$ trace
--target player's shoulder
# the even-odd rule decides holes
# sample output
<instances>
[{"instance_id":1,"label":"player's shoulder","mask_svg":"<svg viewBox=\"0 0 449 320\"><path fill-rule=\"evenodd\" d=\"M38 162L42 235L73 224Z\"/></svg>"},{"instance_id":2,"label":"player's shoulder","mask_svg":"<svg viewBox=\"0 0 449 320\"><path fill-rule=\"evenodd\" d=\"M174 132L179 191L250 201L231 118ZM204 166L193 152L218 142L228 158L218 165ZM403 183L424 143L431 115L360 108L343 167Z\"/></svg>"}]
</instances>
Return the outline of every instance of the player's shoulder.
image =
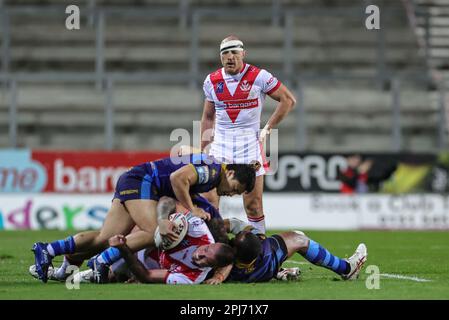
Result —
<instances>
[{"instance_id":1,"label":"player's shoulder","mask_svg":"<svg viewBox=\"0 0 449 320\"><path fill-rule=\"evenodd\" d=\"M256 79L255 78L255 83L259 85L264 88L270 88L274 86L278 83L278 79L271 73L268 70L264 69L260 69Z\"/></svg>"},{"instance_id":2,"label":"player's shoulder","mask_svg":"<svg viewBox=\"0 0 449 320\"><path fill-rule=\"evenodd\" d=\"M214 79L219 78L222 74L222 68L220 68L208 74L205 79L205 82L212 82Z\"/></svg>"},{"instance_id":3,"label":"player's shoulder","mask_svg":"<svg viewBox=\"0 0 449 320\"><path fill-rule=\"evenodd\" d=\"M262 68L255 65L254 65L247 63L248 67L247 72L259 72L264 69L262 69Z\"/></svg>"},{"instance_id":4,"label":"player's shoulder","mask_svg":"<svg viewBox=\"0 0 449 320\"><path fill-rule=\"evenodd\" d=\"M261 79L265 79L273 77L272 73L266 69L262 68L260 68L258 74L258 78Z\"/></svg>"},{"instance_id":5,"label":"player's shoulder","mask_svg":"<svg viewBox=\"0 0 449 320\"><path fill-rule=\"evenodd\" d=\"M247 72L256 73L258 73L258 75L265 74L272 74L266 69L255 65L249 64L247 64L248 66Z\"/></svg>"},{"instance_id":6,"label":"player's shoulder","mask_svg":"<svg viewBox=\"0 0 449 320\"><path fill-rule=\"evenodd\" d=\"M211 77L210 79L210 74L209 74L205 77L203 85L206 86L211 86L212 84Z\"/></svg>"},{"instance_id":7,"label":"player's shoulder","mask_svg":"<svg viewBox=\"0 0 449 320\"><path fill-rule=\"evenodd\" d=\"M262 83L265 82L266 82L272 78L274 78L272 74L267 70L266 69L251 65L250 65L248 69L248 72L252 72L257 73L257 77L255 79L256 83L258 81Z\"/></svg>"},{"instance_id":8,"label":"player's shoulder","mask_svg":"<svg viewBox=\"0 0 449 320\"><path fill-rule=\"evenodd\" d=\"M189 219L189 226L187 234L189 237L199 239L201 242L201 244L207 244L214 243L213 237L206 222L202 219L198 217L191 215Z\"/></svg>"},{"instance_id":9,"label":"player's shoulder","mask_svg":"<svg viewBox=\"0 0 449 320\"><path fill-rule=\"evenodd\" d=\"M196 227L205 224L204 220L198 217L193 215L190 213L191 214L187 214L188 222L190 227L191 226Z\"/></svg>"}]
</instances>

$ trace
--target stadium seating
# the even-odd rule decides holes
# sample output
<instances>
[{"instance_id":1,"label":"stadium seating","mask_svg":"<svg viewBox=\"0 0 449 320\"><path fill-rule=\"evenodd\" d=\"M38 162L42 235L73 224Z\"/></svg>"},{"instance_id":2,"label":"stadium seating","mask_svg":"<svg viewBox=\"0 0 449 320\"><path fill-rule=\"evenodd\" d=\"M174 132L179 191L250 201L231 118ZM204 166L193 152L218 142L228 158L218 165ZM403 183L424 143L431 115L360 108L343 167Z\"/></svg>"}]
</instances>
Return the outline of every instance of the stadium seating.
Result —
<instances>
[{"instance_id":1,"label":"stadium seating","mask_svg":"<svg viewBox=\"0 0 449 320\"><path fill-rule=\"evenodd\" d=\"M134 73L154 75L155 79L140 81L121 80L114 83L115 137L114 149L166 149L175 143L169 141L169 133L175 128L184 128L192 132L192 120L200 120L203 100L200 81L219 66L217 47L220 40L229 34L238 34L246 44L249 62L266 68L285 80L288 75L292 76L287 83L297 92L299 76L320 76L315 79L302 79L308 140L307 149L317 151L343 151L354 150L367 151L392 150L392 94L388 78L383 84L377 81L379 64L391 75L401 76L402 149L417 151L433 151L437 149L438 97L423 84L412 82L408 74L426 74L425 58L419 52L415 34L408 24L404 8L390 1L376 1L385 10L399 10L399 14L384 19L385 53L384 66L378 56L378 32L364 29L364 16L351 16L332 14L338 8L335 1L290 0L281 2L283 9L321 9L320 14L299 15L295 18L293 65L294 71L290 73L284 69L284 15L277 26L269 16L248 20L238 18L202 17L199 29L199 61L196 88L192 89L189 82L192 32L192 22L189 14L186 28L181 26L178 15L142 17L114 14L105 18L105 72L123 75ZM96 48L96 25L89 25L88 17L83 17L81 30L69 31L63 27L65 15L38 15L32 12L10 17L11 43L9 72L13 74L55 74L56 80L18 81L18 146L46 149L96 149L104 147L104 107L107 93L95 86ZM179 10L179 0L133 0L96 1L97 8L157 8ZM281 150L294 150L298 147L297 134L298 120L295 113L281 124ZM4 89L0 94L0 147L7 147L9 91ZM230 1L191 0L189 13L197 9L226 8ZM256 7L272 10L272 1L240 0L230 3L243 11ZM2 2L13 7L60 4L59 1L18 0ZM92 79L73 82L56 74L92 74ZM276 105L267 99L267 104L262 118L266 121ZM350 75L372 77L371 81L338 78ZM345 6L361 5L358 0L345 1Z\"/></svg>"}]
</instances>

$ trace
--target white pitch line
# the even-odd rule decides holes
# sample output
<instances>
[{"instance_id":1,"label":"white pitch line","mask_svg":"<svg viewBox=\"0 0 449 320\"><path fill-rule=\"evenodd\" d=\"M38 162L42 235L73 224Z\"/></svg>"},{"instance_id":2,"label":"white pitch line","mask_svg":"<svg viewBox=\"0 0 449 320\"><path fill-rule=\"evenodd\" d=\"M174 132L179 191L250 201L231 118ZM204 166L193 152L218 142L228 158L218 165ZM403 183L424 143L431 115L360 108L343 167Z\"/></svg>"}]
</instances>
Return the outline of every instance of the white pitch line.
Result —
<instances>
[{"instance_id":1,"label":"white pitch line","mask_svg":"<svg viewBox=\"0 0 449 320\"><path fill-rule=\"evenodd\" d=\"M301 265L310 264L310 262L302 262L290 260L286 260L288 261L285 261L285 263L291 263Z\"/></svg>"},{"instance_id":2,"label":"white pitch line","mask_svg":"<svg viewBox=\"0 0 449 320\"><path fill-rule=\"evenodd\" d=\"M398 279L409 280L419 282L432 282L432 280L417 278L419 277L414 277L406 276L395 274L381 274L379 275L388 278L393 278Z\"/></svg>"},{"instance_id":3,"label":"white pitch line","mask_svg":"<svg viewBox=\"0 0 449 320\"><path fill-rule=\"evenodd\" d=\"M392 278L396 279L409 280L419 282L432 282L433 280L424 279L416 277L399 275L397 274L390 274L384 273L379 275L386 278ZM289 260L288 260L284 262L287 263L289 263L301 265L312 264L309 262L304 262Z\"/></svg>"}]
</instances>

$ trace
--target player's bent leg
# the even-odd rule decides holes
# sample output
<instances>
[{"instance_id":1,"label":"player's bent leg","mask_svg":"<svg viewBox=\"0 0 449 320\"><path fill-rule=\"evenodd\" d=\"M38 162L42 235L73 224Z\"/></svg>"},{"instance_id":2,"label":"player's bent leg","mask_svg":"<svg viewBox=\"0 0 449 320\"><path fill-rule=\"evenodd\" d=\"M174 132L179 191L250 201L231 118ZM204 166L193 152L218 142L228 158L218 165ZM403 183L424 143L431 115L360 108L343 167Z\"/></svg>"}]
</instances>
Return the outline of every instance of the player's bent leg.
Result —
<instances>
[{"instance_id":1,"label":"player's bent leg","mask_svg":"<svg viewBox=\"0 0 449 320\"><path fill-rule=\"evenodd\" d=\"M87 233L81 233L75 236L71 236L65 239L56 241L49 243L43 243L39 242L34 244L32 250L34 252L36 271L39 277L43 282L47 282L48 278L48 269L52 262L53 257L60 255L73 254L77 252L96 252L100 251L107 246L108 239L115 234L126 233L130 231L134 224L132 220L124 207L118 199L114 199L110 209L106 217L102 228L99 234Z\"/></svg>"},{"instance_id":2,"label":"player's bent leg","mask_svg":"<svg viewBox=\"0 0 449 320\"><path fill-rule=\"evenodd\" d=\"M85 252L90 253L91 256L107 248L109 238L118 234L127 234L131 231L135 224L128 211L119 199L114 199L110 210L107 215L102 228L98 236L93 239L89 245L90 246L85 247ZM89 260L87 265L94 271L94 275L96 279L104 279L103 273L107 273L108 268L98 263L97 258L107 254L104 250L101 254ZM87 258L85 255L83 258Z\"/></svg>"},{"instance_id":3,"label":"player's bent leg","mask_svg":"<svg viewBox=\"0 0 449 320\"><path fill-rule=\"evenodd\" d=\"M142 249L146 248L150 248L155 246L154 239L154 233L155 232L151 233L141 230L135 232L130 234L126 237L127 241L127 245L130 249L132 252L136 252Z\"/></svg>"},{"instance_id":4,"label":"player's bent leg","mask_svg":"<svg viewBox=\"0 0 449 320\"><path fill-rule=\"evenodd\" d=\"M48 272L52 264L52 259L57 255L64 253L73 253L75 249L75 245L74 243L73 236L68 237L68 238L50 243L37 242L33 244L32 251L34 255L35 262L34 269L37 275L38 279L42 280L45 284L48 280Z\"/></svg>"},{"instance_id":5,"label":"player's bent leg","mask_svg":"<svg viewBox=\"0 0 449 320\"><path fill-rule=\"evenodd\" d=\"M84 260L88 259L97 253L95 250L91 250L84 252L79 252L72 254L68 254L64 255L64 259L59 268L55 268L52 279L61 281L66 279L71 273L66 270L70 270L68 266L74 266L79 267L83 264ZM87 242L88 240L93 241L100 233L99 229L94 231L88 231L79 233L73 237L76 239L74 240L84 238L83 240L77 240L80 242Z\"/></svg>"},{"instance_id":6,"label":"player's bent leg","mask_svg":"<svg viewBox=\"0 0 449 320\"><path fill-rule=\"evenodd\" d=\"M281 236L285 243L287 248L287 258L289 258L295 254L296 253L300 253L301 255L306 254L308 247L309 243L309 239L305 234L301 232L301 233L293 231L290 231L282 233L278 235Z\"/></svg>"},{"instance_id":7,"label":"player's bent leg","mask_svg":"<svg viewBox=\"0 0 449 320\"><path fill-rule=\"evenodd\" d=\"M362 267L366 260L367 253L366 252L366 247L363 243L358 247L355 254L350 259L342 259L332 254L318 243L313 240L308 238L303 232L297 231L293 231L280 234L287 247L288 253L288 257L291 257L296 251L311 263L324 267L333 271L341 276L345 280L352 280L357 278Z\"/></svg>"},{"instance_id":8,"label":"player's bent leg","mask_svg":"<svg viewBox=\"0 0 449 320\"><path fill-rule=\"evenodd\" d=\"M32 250L34 254L35 258L34 272L37 274L38 278L44 282L47 282L49 273L53 276L55 272L50 272L52 270L56 270L52 266L52 259L56 256L64 254L73 254L76 249L76 239L78 235L70 236L65 239L61 240L57 240L50 243L46 243L38 242L34 244ZM64 260L66 263L62 265L68 265L65 258ZM95 232L94 235L95 238Z\"/></svg>"},{"instance_id":9,"label":"player's bent leg","mask_svg":"<svg viewBox=\"0 0 449 320\"><path fill-rule=\"evenodd\" d=\"M153 234L157 226L157 206L158 202L154 200L130 200L125 202L125 205L132 219L138 227L142 230Z\"/></svg>"},{"instance_id":10,"label":"player's bent leg","mask_svg":"<svg viewBox=\"0 0 449 320\"><path fill-rule=\"evenodd\" d=\"M132 220L137 225L140 230L132 234L127 236L127 239L131 242L127 243L132 251L137 251L143 248L154 245L154 235L157 224L157 201L153 200L143 200L129 200L125 202L126 207ZM106 283L108 267L121 258L120 251L114 247L109 247L97 256L88 261L88 266L94 270L95 283ZM115 233L118 234L128 234L129 232L125 233Z\"/></svg>"},{"instance_id":11,"label":"player's bent leg","mask_svg":"<svg viewBox=\"0 0 449 320\"><path fill-rule=\"evenodd\" d=\"M262 195L263 193L263 175L261 175L256 177L256 180L254 188L251 192L243 195L244 205L248 220L249 224L261 231L263 233L265 233L265 219L263 209Z\"/></svg>"},{"instance_id":12,"label":"player's bent leg","mask_svg":"<svg viewBox=\"0 0 449 320\"><path fill-rule=\"evenodd\" d=\"M279 235L283 239L287 249L287 255L286 259L290 258L293 255L297 252L303 252L307 247L308 243L308 239L301 231L300 233L294 232L286 232ZM275 279L283 281L297 280L300 278L301 272L298 267L288 268L283 267L279 269Z\"/></svg>"},{"instance_id":13,"label":"player's bent leg","mask_svg":"<svg viewBox=\"0 0 449 320\"><path fill-rule=\"evenodd\" d=\"M77 252L72 254L67 254L66 253L65 258L71 265L75 265L80 266L84 261L84 260L89 258L93 255L92 250L88 250L88 251L81 252ZM93 242L100 234L100 230L94 230L92 231L87 231L79 233L74 236L75 242L82 243Z\"/></svg>"},{"instance_id":14,"label":"player's bent leg","mask_svg":"<svg viewBox=\"0 0 449 320\"><path fill-rule=\"evenodd\" d=\"M77 252L90 252L97 253L107 247L109 238L117 234L128 234L134 226L135 224L127 210L121 203L119 199L114 199L99 234L95 238L85 237L79 239L80 244L76 243Z\"/></svg>"}]
</instances>

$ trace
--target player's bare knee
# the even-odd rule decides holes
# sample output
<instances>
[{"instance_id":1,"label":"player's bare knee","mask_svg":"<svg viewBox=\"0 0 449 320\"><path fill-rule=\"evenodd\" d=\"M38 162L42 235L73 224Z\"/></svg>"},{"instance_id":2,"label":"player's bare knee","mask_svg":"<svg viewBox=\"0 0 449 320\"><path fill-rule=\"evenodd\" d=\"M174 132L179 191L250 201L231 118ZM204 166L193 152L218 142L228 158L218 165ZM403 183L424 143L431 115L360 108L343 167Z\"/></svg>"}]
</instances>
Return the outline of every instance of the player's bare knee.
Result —
<instances>
[{"instance_id":1,"label":"player's bare knee","mask_svg":"<svg viewBox=\"0 0 449 320\"><path fill-rule=\"evenodd\" d=\"M293 235L295 240L295 244L297 248L297 250L307 250L308 248L309 242L309 238L301 231L296 231L292 232Z\"/></svg>"},{"instance_id":2,"label":"player's bare knee","mask_svg":"<svg viewBox=\"0 0 449 320\"><path fill-rule=\"evenodd\" d=\"M101 233L97 235L94 240L92 246L98 250L100 250L104 249L108 247L108 242L110 237L105 233Z\"/></svg>"}]
</instances>

